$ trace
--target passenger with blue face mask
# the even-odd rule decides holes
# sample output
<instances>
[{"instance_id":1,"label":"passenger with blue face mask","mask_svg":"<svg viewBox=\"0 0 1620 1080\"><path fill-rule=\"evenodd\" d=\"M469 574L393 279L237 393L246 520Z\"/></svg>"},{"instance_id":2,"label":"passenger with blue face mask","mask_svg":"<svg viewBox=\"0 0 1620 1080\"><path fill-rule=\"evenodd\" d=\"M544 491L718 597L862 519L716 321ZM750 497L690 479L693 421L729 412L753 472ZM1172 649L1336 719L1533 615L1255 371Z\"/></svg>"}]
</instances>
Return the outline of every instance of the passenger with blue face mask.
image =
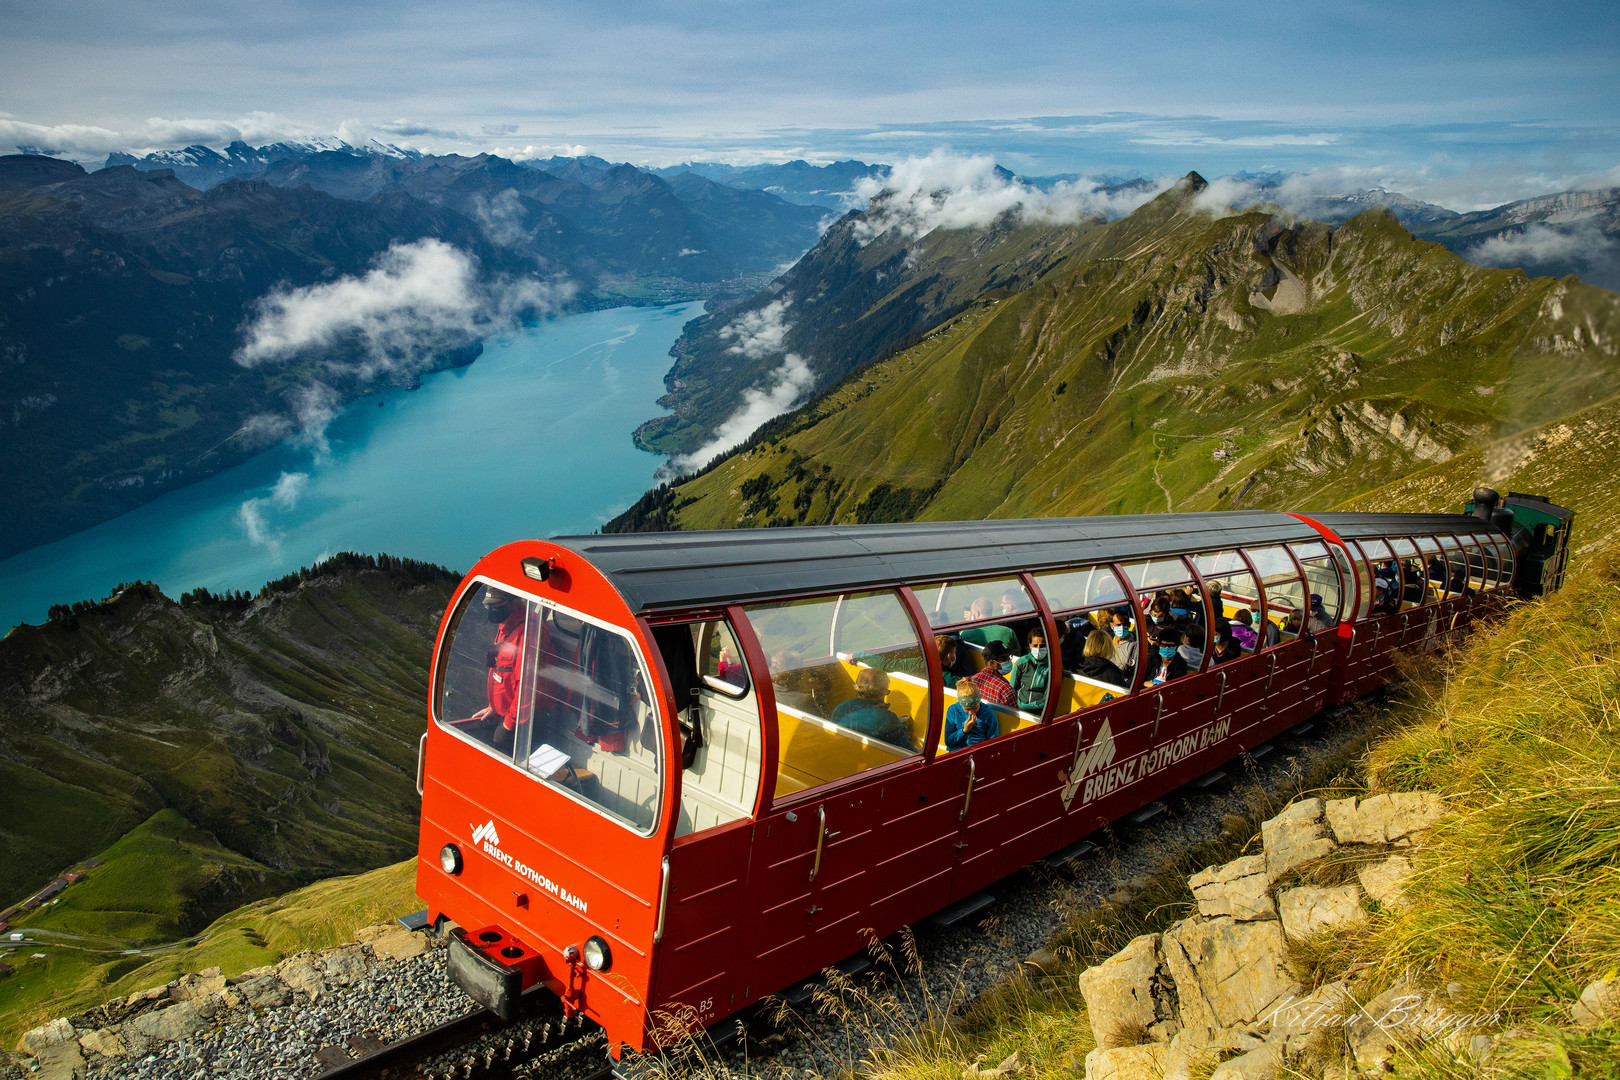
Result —
<instances>
[{"instance_id":1,"label":"passenger with blue face mask","mask_svg":"<svg viewBox=\"0 0 1620 1080\"><path fill-rule=\"evenodd\" d=\"M977 687L984 699L993 705L1016 706L1017 697L1005 673L1011 670L1011 655L1008 649L998 641L991 641L983 649L984 667L970 678L970 682ZM962 688L959 681L958 692Z\"/></svg>"},{"instance_id":2,"label":"passenger with blue face mask","mask_svg":"<svg viewBox=\"0 0 1620 1080\"><path fill-rule=\"evenodd\" d=\"M1165 630L1158 635L1156 655L1150 658L1151 684L1161 684L1186 675L1188 671L1188 664L1178 653L1178 647L1183 643L1183 637L1178 630Z\"/></svg>"},{"instance_id":3,"label":"passenger with blue face mask","mask_svg":"<svg viewBox=\"0 0 1620 1080\"><path fill-rule=\"evenodd\" d=\"M959 699L946 710L943 735L946 747L952 750L973 745L995 737L999 734L999 723L995 710L983 703L977 689L971 681L965 679L958 687Z\"/></svg>"},{"instance_id":4,"label":"passenger with blue face mask","mask_svg":"<svg viewBox=\"0 0 1620 1080\"><path fill-rule=\"evenodd\" d=\"M1130 628L1131 616L1128 609L1116 608L1110 614L1109 627L1113 639L1114 653L1113 661L1122 671L1133 672L1137 667L1138 646L1136 636Z\"/></svg>"}]
</instances>

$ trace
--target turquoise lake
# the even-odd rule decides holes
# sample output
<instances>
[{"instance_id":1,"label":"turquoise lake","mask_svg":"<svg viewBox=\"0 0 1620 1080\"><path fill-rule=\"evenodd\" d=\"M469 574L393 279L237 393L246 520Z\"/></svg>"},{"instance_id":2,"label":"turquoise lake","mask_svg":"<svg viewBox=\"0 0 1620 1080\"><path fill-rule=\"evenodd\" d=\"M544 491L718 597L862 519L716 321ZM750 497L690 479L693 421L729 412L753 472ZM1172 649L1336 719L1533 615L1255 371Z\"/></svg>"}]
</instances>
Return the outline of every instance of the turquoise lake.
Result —
<instances>
[{"instance_id":1,"label":"turquoise lake","mask_svg":"<svg viewBox=\"0 0 1620 1080\"><path fill-rule=\"evenodd\" d=\"M282 446L94 528L0 561L0 627L43 620L50 605L103 597L123 580L153 580L172 598L191 588L258 590L265 582L343 550L406 556L464 571L486 552L513 539L593 531L647 491L663 459L634 448L630 435L638 423L657 414L671 346L685 323L703 312L701 302L654 308L620 308L560 317L487 345L471 366L425 376L417 391L392 391L357 401L329 426L330 453L320 458Z\"/></svg>"}]
</instances>

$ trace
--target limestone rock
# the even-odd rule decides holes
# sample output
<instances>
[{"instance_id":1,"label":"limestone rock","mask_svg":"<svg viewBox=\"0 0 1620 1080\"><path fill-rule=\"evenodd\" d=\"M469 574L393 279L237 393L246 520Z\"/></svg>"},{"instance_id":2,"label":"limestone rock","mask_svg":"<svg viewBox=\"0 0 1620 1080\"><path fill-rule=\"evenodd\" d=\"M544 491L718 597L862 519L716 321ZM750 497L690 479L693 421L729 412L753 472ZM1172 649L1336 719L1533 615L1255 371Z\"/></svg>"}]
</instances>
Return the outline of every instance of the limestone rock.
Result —
<instances>
[{"instance_id":1,"label":"limestone rock","mask_svg":"<svg viewBox=\"0 0 1620 1080\"><path fill-rule=\"evenodd\" d=\"M279 977L291 989L304 992L313 1000L318 999L325 988L324 975L304 954L283 961L277 968Z\"/></svg>"},{"instance_id":2,"label":"limestone rock","mask_svg":"<svg viewBox=\"0 0 1620 1080\"><path fill-rule=\"evenodd\" d=\"M1160 969L1159 934L1138 936L1118 953L1101 964L1089 968L1079 976L1079 986L1087 1004L1089 1019L1098 1048L1109 1049L1139 1042L1148 1028L1162 1018L1155 1004L1153 982Z\"/></svg>"},{"instance_id":3,"label":"limestone rock","mask_svg":"<svg viewBox=\"0 0 1620 1080\"><path fill-rule=\"evenodd\" d=\"M1324 820L1324 804L1322 799L1312 798L1296 802L1276 816L1262 824L1262 833L1267 875L1274 881L1293 868L1326 855L1334 849L1335 843Z\"/></svg>"},{"instance_id":4,"label":"limestone rock","mask_svg":"<svg viewBox=\"0 0 1620 1080\"><path fill-rule=\"evenodd\" d=\"M184 975L169 990L170 999L177 1002L190 1001L221 993L225 989L226 981L219 973L220 969L216 967L211 969L212 975L205 973Z\"/></svg>"},{"instance_id":5,"label":"limestone rock","mask_svg":"<svg viewBox=\"0 0 1620 1080\"><path fill-rule=\"evenodd\" d=\"M268 976L276 975L276 965L265 965L244 972L227 980L230 986Z\"/></svg>"},{"instance_id":6,"label":"limestone rock","mask_svg":"<svg viewBox=\"0 0 1620 1080\"><path fill-rule=\"evenodd\" d=\"M386 960L398 960L419 956L428 950L431 943L426 933L409 931L397 925L386 924L381 927L365 929L379 931L368 935L364 932L356 937L361 943L370 945L375 955Z\"/></svg>"},{"instance_id":7,"label":"limestone rock","mask_svg":"<svg viewBox=\"0 0 1620 1080\"><path fill-rule=\"evenodd\" d=\"M44 1025L29 1030L21 1036L17 1045L18 1049L26 1053L36 1055L46 1048L61 1045L67 1042L76 1042L78 1035L70 1021L65 1018L57 1018Z\"/></svg>"},{"instance_id":8,"label":"limestone rock","mask_svg":"<svg viewBox=\"0 0 1620 1080\"><path fill-rule=\"evenodd\" d=\"M130 1022L130 1026L144 1037L160 1041L177 1041L195 1034L216 1012L220 1003L217 998L205 998L175 1004L163 1009L143 1013Z\"/></svg>"},{"instance_id":9,"label":"limestone rock","mask_svg":"<svg viewBox=\"0 0 1620 1080\"><path fill-rule=\"evenodd\" d=\"M1269 891L1271 879L1266 870L1266 856L1257 854L1236 859L1221 866L1208 868L1188 879L1200 914L1207 917L1227 915L1241 921L1276 918L1277 910Z\"/></svg>"},{"instance_id":10,"label":"limestone rock","mask_svg":"<svg viewBox=\"0 0 1620 1080\"><path fill-rule=\"evenodd\" d=\"M1280 1041L1268 1041L1259 1047L1218 1066L1211 1075L1210 1080L1274 1080L1282 1070L1284 1062L1284 1044Z\"/></svg>"},{"instance_id":11,"label":"limestone rock","mask_svg":"<svg viewBox=\"0 0 1620 1080\"><path fill-rule=\"evenodd\" d=\"M1160 1080L1165 1074L1170 1051L1166 1045L1155 1043L1149 1043L1144 1045L1092 1050L1085 1058L1085 1080Z\"/></svg>"},{"instance_id":12,"label":"limestone rock","mask_svg":"<svg viewBox=\"0 0 1620 1080\"><path fill-rule=\"evenodd\" d=\"M70 1080L83 1075L86 1065L78 1042L70 1040L45 1047L36 1055L35 1070L32 1074L33 1080Z\"/></svg>"},{"instance_id":13,"label":"limestone rock","mask_svg":"<svg viewBox=\"0 0 1620 1080\"><path fill-rule=\"evenodd\" d=\"M1292 941L1301 941L1364 923L1367 917L1360 901L1360 891L1354 884L1332 888L1309 886L1292 888L1281 892L1277 899L1284 934Z\"/></svg>"},{"instance_id":14,"label":"limestone rock","mask_svg":"<svg viewBox=\"0 0 1620 1080\"><path fill-rule=\"evenodd\" d=\"M1335 838L1339 843L1383 844L1407 842L1433 825L1445 813L1445 804L1438 795L1428 792L1384 793L1364 799L1352 798L1328 802L1325 812Z\"/></svg>"},{"instance_id":15,"label":"limestone rock","mask_svg":"<svg viewBox=\"0 0 1620 1080\"><path fill-rule=\"evenodd\" d=\"M1590 1029L1620 1014L1620 980L1611 975L1590 984L1584 989L1572 1010L1572 1017L1577 1027Z\"/></svg>"},{"instance_id":16,"label":"limestone rock","mask_svg":"<svg viewBox=\"0 0 1620 1080\"><path fill-rule=\"evenodd\" d=\"M1392 856L1379 862L1367 865L1358 872L1358 880L1367 895L1384 907L1399 908L1405 904L1404 885L1413 873L1410 861L1403 856Z\"/></svg>"},{"instance_id":17,"label":"limestone rock","mask_svg":"<svg viewBox=\"0 0 1620 1080\"><path fill-rule=\"evenodd\" d=\"M1061 958L1055 953L1045 948L1040 948L1035 950L1026 957L1023 963L1039 970L1045 970L1056 966L1061 963Z\"/></svg>"},{"instance_id":18,"label":"limestone rock","mask_svg":"<svg viewBox=\"0 0 1620 1080\"><path fill-rule=\"evenodd\" d=\"M1325 985L1312 994L1302 998L1288 998L1278 1004L1262 1019L1268 1023L1273 1036L1291 1037L1311 1034L1320 1030L1342 1028L1351 1016L1357 1015L1357 1006L1351 1001L1347 985L1342 981L1335 981Z\"/></svg>"},{"instance_id":19,"label":"limestone rock","mask_svg":"<svg viewBox=\"0 0 1620 1080\"><path fill-rule=\"evenodd\" d=\"M1221 1058L1232 1053L1245 1053L1262 1045L1264 1040L1261 1036L1239 1027L1212 1029L1201 1025L1182 1029L1170 1043L1170 1054L1166 1064L1164 1080L1189 1080L1206 1077Z\"/></svg>"},{"instance_id":20,"label":"limestone rock","mask_svg":"<svg viewBox=\"0 0 1620 1080\"><path fill-rule=\"evenodd\" d=\"M1199 1026L1215 1029L1253 1022L1282 998L1300 993L1302 988L1286 966L1286 941L1280 923L1273 921L1238 922L1228 916L1211 919L1189 918L1178 923L1162 935L1161 950L1166 968L1178 992L1180 1020L1186 1027Z\"/></svg>"},{"instance_id":21,"label":"limestone rock","mask_svg":"<svg viewBox=\"0 0 1620 1080\"><path fill-rule=\"evenodd\" d=\"M321 959L321 967L325 974L327 983L339 986L348 986L363 978L366 972L366 964L363 952L359 945L352 945L326 952Z\"/></svg>"},{"instance_id":22,"label":"limestone rock","mask_svg":"<svg viewBox=\"0 0 1620 1080\"><path fill-rule=\"evenodd\" d=\"M127 1051L127 1043L116 1028L103 1028L81 1035L79 1040L81 1047L86 1051L109 1057L123 1056Z\"/></svg>"},{"instance_id":23,"label":"limestone rock","mask_svg":"<svg viewBox=\"0 0 1620 1080\"><path fill-rule=\"evenodd\" d=\"M236 984L235 988L249 1006L258 1009L279 1007L288 1004L292 999L292 992L287 983L277 976L274 968L269 968L267 974Z\"/></svg>"}]
</instances>

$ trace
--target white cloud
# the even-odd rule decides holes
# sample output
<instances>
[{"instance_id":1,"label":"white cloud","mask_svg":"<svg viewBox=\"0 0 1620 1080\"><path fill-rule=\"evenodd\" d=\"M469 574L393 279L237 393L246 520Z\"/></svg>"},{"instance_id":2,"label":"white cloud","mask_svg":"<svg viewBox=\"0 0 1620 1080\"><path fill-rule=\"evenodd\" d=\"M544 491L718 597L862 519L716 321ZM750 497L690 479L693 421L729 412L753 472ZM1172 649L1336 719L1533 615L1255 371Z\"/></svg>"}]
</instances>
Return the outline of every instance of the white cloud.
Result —
<instances>
[{"instance_id":1,"label":"white cloud","mask_svg":"<svg viewBox=\"0 0 1620 1080\"><path fill-rule=\"evenodd\" d=\"M575 292L571 282L480 277L475 258L448 244L432 238L389 248L366 274L301 288L278 290L258 300L233 359L244 367L281 362L309 353L326 352L322 365L331 375L366 383L383 372L414 373L428 366L438 353L514 328L524 318L552 312ZM328 451L324 429L340 408L341 396L327 384L317 381L293 388L287 395L289 414L258 415L248 420L243 434L258 442L287 439L322 456Z\"/></svg>"},{"instance_id":2,"label":"white cloud","mask_svg":"<svg viewBox=\"0 0 1620 1080\"><path fill-rule=\"evenodd\" d=\"M480 192L473 197L472 213L492 241L506 247L516 246L529 238L530 231L524 228L527 218L527 212L520 195L515 189L508 188L489 198Z\"/></svg>"},{"instance_id":3,"label":"white cloud","mask_svg":"<svg viewBox=\"0 0 1620 1080\"><path fill-rule=\"evenodd\" d=\"M363 357L349 372L367 380L381 371L420 368L438 351L511 328L524 315L549 312L573 294L569 283L505 278L484 281L472 256L440 240L430 238L407 244L396 244L378 258L369 272L303 288L276 290L255 303L253 317L244 328L244 342L233 357L241 366L252 367L351 342L359 344ZM333 359L328 366L343 367L345 362Z\"/></svg>"},{"instance_id":4,"label":"white cloud","mask_svg":"<svg viewBox=\"0 0 1620 1080\"><path fill-rule=\"evenodd\" d=\"M792 326L783 317L792 300L788 298L778 298L760 309L746 313L718 331L718 336L725 340L736 340L726 352L757 360L781 351L784 346L785 336Z\"/></svg>"},{"instance_id":5,"label":"white cloud","mask_svg":"<svg viewBox=\"0 0 1620 1080\"><path fill-rule=\"evenodd\" d=\"M492 154L515 161L542 159L547 159L555 156L566 157L580 157L589 155L590 151L583 144L527 144L521 147L513 146L497 146L490 150Z\"/></svg>"},{"instance_id":6,"label":"white cloud","mask_svg":"<svg viewBox=\"0 0 1620 1080\"><path fill-rule=\"evenodd\" d=\"M236 519L252 545L266 547L274 558L279 558L282 535L271 527L266 512L272 509L288 512L295 508L310 479L308 473L282 472L268 495L246 500L238 507Z\"/></svg>"},{"instance_id":7,"label":"white cloud","mask_svg":"<svg viewBox=\"0 0 1620 1080\"><path fill-rule=\"evenodd\" d=\"M0 146L30 147L88 165L97 165L112 151L128 152L138 157L156 151L197 144L221 147L237 139L255 145L286 141L301 141L322 137L294 122L271 112L255 111L234 120L216 119L168 119L153 116L125 132L95 126L70 124L42 125L21 121L9 115L0 115Z\"/></svg>"},{"instance_id":8,"label":"white cloud","mask_svg":"<svg viewBox=\"0 0 1620 1080\"><path fill-rule=\"evenodd\" d=\"M1540 263L1572 263L1576 261L1620 260L1620 243L1603 232L1596 222L1583 222L1572 226L1555 227L1533 222L1517 232L1505 231L1489 237L1467 250L1469 260L1482 265L1511 268Z\"/></svg>"},{"instance_id":9,"label":"white cloud","mask_svg":"<svg viewBox=\"0 0 1620 1080\"><path fill-rule=\"evenodd\" d=\"M743 404L717 428L711 440L691 453L675 457L670 464L679 472L690 472L703 467L719 455L741 443L764 423L798 405L813 386L815 378L807 363L797 354L789 353L769 378L767 386L750 388L745 391Z\"/></svg>"},{"instance_id":10,"label":"white cloud","mask_svg":"<svg viewBox=\"0 0 1620 1080\"><path fill-rule=\"evenodd\" d=\"M863 244L895 228L908 237L918 237L938 229L986 227L1005 214L1014 214L1023 220L1056 223L1075 222L1094 212L1113 218L1128 212L1152 197L1153 191L1107 192L1100 183L1084 178L1071 182L1061 182L1048 191L1038 190L997 171L994 158L987 155L965 156L940 147L925 157L911 157L892 167L887 176L861 179L856 186L858 196L872 201L868 216L855 224L856 240Z\"/></svg>"}]
</instances>

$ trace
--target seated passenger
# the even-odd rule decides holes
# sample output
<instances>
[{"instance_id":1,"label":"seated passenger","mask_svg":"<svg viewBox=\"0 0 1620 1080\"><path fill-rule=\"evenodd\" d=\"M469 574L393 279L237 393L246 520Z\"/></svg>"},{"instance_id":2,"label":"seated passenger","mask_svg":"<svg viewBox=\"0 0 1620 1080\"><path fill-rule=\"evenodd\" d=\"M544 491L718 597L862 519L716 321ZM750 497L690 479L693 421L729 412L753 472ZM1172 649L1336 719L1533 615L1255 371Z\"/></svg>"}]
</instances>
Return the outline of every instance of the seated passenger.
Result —
<instances>
[{"instance_id":1,"label":"seated passenger","mask_svg":"<svg viewBox=\"0 0 1620 1080\"><path fill-rule=\"evenodd\" d=\"M1116 663L1118 641L1102 630L1094 630L1088 637L1077 672L1081 676L1125 690L1129 688L1130 682L1129 669L1124 669Z\"/></svg>"},{"instance_id":2,"label":"seated passenger","mask_svg":"<svg viewBox=\"0 0 1620 1080\"><path fill-rule=\"evenodd\" d=\"M985 666L968 681L978 689L979 694L993 705L1013 706L1016 702L1016 696L1004 673L1004 668L1010 668L1011 653L998 641L991 641L983 650ZM960 694L963 683L959 681L956 688Z\"/></svg>"},{"instance_id":3,"label":"seated passenger","mask_svg":"<svg viewBox=\"0 0 1620 1080\"><path fill-rule=\"evenodd\" d=\"M1374 588L1375 597L1370 610L1371 614L1380 615L1393 613L1399 611L1400 601L1399 594L1391 580L1383 577L1377 577L1374 582Z\"/></svg>"},{"instance_id":4,"label":"seated passenger","mask_svg":"<svg viewBox=\"0 0 1620 1080\"><path fill-rule=\"evenodd\" d=\"M968 628L960 633L961 641L982 647L993 641L1001 643L1007 650L1009 654L1015 653L1019 648L1018 636L1008 627L993 624ZM981 597L974 601L972 607L965 613L965 617L971 619L981 619L991 617L989 598Z\"/></svg>"},{"instance_id":5,"label":"seated passenger","mask_svg":"<svg viewBox=\"0 0 1620 1080\"><path fill-rule=\"evenodd\" d=\"M1183 643L1178 646L1177 653L1187 664L1190 670L1197 670L1202 664L1204 652L1202 645L1205 639L1205 630L1200 622L1192 622L1183 635Z\"/></svg>"},{"instance_id":6,"label":"seated passenger","mask_svg":"<svg viewBox=\"0 0 1620 1080\"><path fill-rule=\"evenodd\" d=\"M1281 639L1281 633L1277 623L1268 618L1264 621L1263 630L1263 647L1269 648L1280 643ZM1289 611L1285 618L1294 617L1297 613Z\"/></svg>"},{"instance_id":7,"label":"seated passenger","mask_svg":"<svg viewBox=\"0 0 1620 1080\"><path fill-rule=\"evenodd\" d=\"M1050 661L1043 634L1037 631L1029 635L1027 653L1015 662L1009 681L1016 695L1017 708L1025 712L1040 713L1044 711L1050 679Z\"/></svg>"},{"instance_id":8,"label":"seated passenger","mask_svg":"<svg viewBox=\"0 0 1620 1080\"><path fill-rule=\"evenodd\" d=\"M1074 671L1081 657L1086 640L1094 626L1088 618L1081 616L1075 616L1060 623L1060 636L1057 643L1061 651L1064 670Z\"/></svg>"},{"instance_id":9,"label":"seated passenger","mask_svg":"<svg viewBox=\"0 0 1620 1080\"><path fill-rule=\"evenodd\" d=\"M1242 658L1243 650L1234 637L1232 624L1228 619L1220 618L1215 621L1213 629L1214 636L1211 652L1211 666L1217 665Z\"/></svg>"},{"instance_id":10,"label":"seated passenger","mask_svg":"<svg viewBox=\"0 0 1620 1080\"><path fill-rule=\"evenodd\" d=\"M1259 639L1252 625L1254 616L1250 609L1245 608L1237 611L1232 620L1232 636L1243 650L1251 652L1257 647Z\"/></svg>"},{"instance_id":11,"label":"seated passenger","mask_svg":"<svg viewBox=\"0 0 1620 1080\"><path fill-rule=\"evenodd\" d=\"M907 653L896 654L890 653L856 652L849 658L854 662L885 671L906 673L925 680L928 676L927 665L921 657ZM958 677L953 669L957 655L957 639L950 635L936 635L933 640L940 662L944 687L953 687Z\"/></svg>"},{"instance_id":12,"label":"seated passenger","mask_svg":"<svg viewBox=\"0 0 1620 1080\"><path fill-rule=\"evenodd\" d=\"M999 734L999 724L995 709L983 704L976 687L971 682L965 681L961 684L958 701L951 704L947 710L944 723L944 739L946 747L953 750L972 745L994 738Z\"/></svg>"},{"instance_id":13,"label":"seated passenger","mask_svg":"<svg viewBox=\"0 0 1620 1080\"><path fill-rule=\"evenodd\" d=\"M1304 618L1298 610L1289 610L1284 617L1279 636L1280 641L1280 633L1284 632L1293 637L1297 637L1304 626Z\"/></svg>"},{"instance_id":14,"label":"seated passenger","mask_svg":"<svg viewBox=\"0 0 1620 1080\"><path fill-rule=\"evenodd\" d=\"M1202 602L1196 598L1185 588L1171 589L1171 611L1172 615L1185 621L1199 621L1203 618L1204 612Z\"/></svg>"},{"instance_id":15,"label":"seated passenger","mask_svg":"<svg viewBox=\"0 0 1620 1080\"><path fill-rule=\"evenodd\" d=\"M1150 684L1160 685L1173 679L1182 677L1188 674L1188 664L1178 653L1178 648L1182 643L1182 636L1178 631L1165 630L1160 633L1158 641L1157 654L1152 660L1149 669L1151 673Z\"/></svg>"},{"instance_id":16,"label":"seated passenger","mask_svg":"<svg viewBox=\"0 0 1620 1080\"><path fill-rule=\"evenodd\" d=\"M1310 614L1307 623L1307 627L1313 634L1325 632L1334 628L1335 624L1330 615L1326 612L1321 595L1312 593L1310 597Z\"/></svg>"},{"instance_id":17,"label":"seated passenger","mask_svg":"<svg viewBox=\"0 0 1620 1080\"><path fill-rule=\"evenodd\" d=\"M906 721L886 707L890 681L887 673L875 668L863 668L857 674L854 685L856 696L841 703L834 711L831 718L833 722L851 730L912 751L917 749Z\"/></svg>"},{"instance_id":18,"label":"seated passenger","mask_svg":"<svg viewBox=\"0 0 1620 1080\"><path fill-rule=\"evenodd\" d=\"M1131 614L1127 608L1114 608L1110 614L1108 628L1113 638L1114 662L1117 667L1126 672L1134 671L1137 665L1138 645L1136 636L1130 628Z\"/></svg>"},{"instance_id":19,"label":"seated passenger","mask_svg":"<svg viewBox=\"0 0 1620 1080\"><path fill-rule=\"evenodd\" d=\"M717 676L722 681L735 686L746 686L746 677L743 665L738 661L734 652L730 646L722 646L718 659Z\"/></svg>"}]
</instances>

